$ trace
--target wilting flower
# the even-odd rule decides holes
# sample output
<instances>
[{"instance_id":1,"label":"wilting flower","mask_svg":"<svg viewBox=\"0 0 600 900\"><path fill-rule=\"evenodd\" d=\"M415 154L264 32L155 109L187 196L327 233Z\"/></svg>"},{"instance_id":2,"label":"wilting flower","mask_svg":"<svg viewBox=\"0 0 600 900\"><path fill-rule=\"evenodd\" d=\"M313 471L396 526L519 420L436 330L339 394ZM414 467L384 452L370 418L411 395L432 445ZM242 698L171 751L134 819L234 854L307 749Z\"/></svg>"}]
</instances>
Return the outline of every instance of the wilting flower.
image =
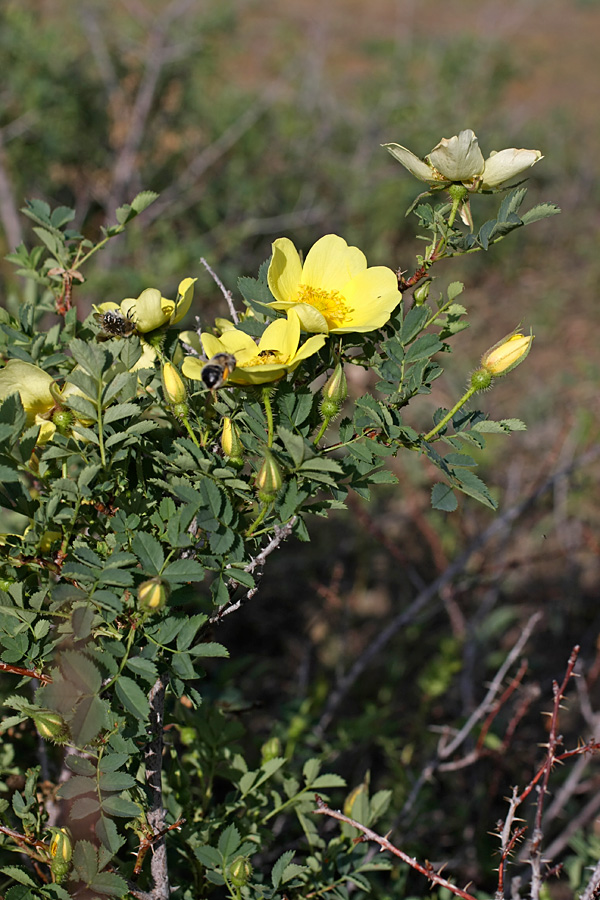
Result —
<instances>
[{"instance_id":1,"label":"wilting flower","mask_svg":"<svg viewBox=\"0 0 600 900\"><path fill-rule=\"evenodd\" d=\"M146 288L137 299L127 298L119 304L109 301L96 306L99 313L103 313L112 310L119 311L124 318L132 320L135 325L135 330L140 334L144 334L165 326L178 323L183 318L190 308L196 279L186 278L179 283L177 299L173 301L163 297L157 288Z\"/></svg>"},{"instance_id":2,"label":"wilting flower","mask_svg":"<svg viewBox=\"0 0 600 900\"><path fill-rule=\"evenodd\" d=\"M417 178L433 187L443 187L453 183L462 184L472 191L493 189L514 178L543 158L540 150L533 150L509 148L498 152L493 150L485 161L479 147L477 138L470 128L449 139L442 139L424 159L419 158L406 148L396 143L390 143L382 145Z\"/></svg>"},{"instance_id":3,"label":"wilting flower","mask_svg":"<svg viewBox=\"0 0 600 900\"><path fill-rule=\"evenodd\" d=\"M481 362L481 367L494 377L507 373L523 361L529 353L534 336L515 333L501 340L483 355Z\"/></svg>"},{"instance_id":4,"label":"wilting flower","mask_svg":"<svg viewBox=\"0 0 600 900\"><path fill-rule=\"evenodd\" d=\"M279 318L267 326L257 345L251 336L235 328L225 330L219 338L206 332L202 334L201 341L205 354L210 358L221 352L235 356L236 366L229 378L230 382L240 384L260 384L279 380L288 372L294 371L301 362L319 350L326 341L326 334L313 335L300 347L300 318L292 308L286 318ZM205 362L196 357L188 356L183 360L182 373L190 379L201 380ZM199 339L194 332L183 332L180 336L183 341L198 351L200 347Z\"/></svg>"},{"instance_id":5,"label":"wilting flower","mask_svg":"<svg viewBox=\"0 0 600 900\"><path fill-rule=\"evenodd\" d=\"M35 365L27 362L11 358L0 371L0 401L12 394L18 393L26 415L28 424L35 424L40 426L40 431L37 443L42 444L50 440L56 431L56 426L47 418L56 405L55 400L50 390L54 380L47 372Z\"/></svg>"},{"instance_id":6,"label":"wilting flower","mask_svg":"<svg viewBox=\"0 0 600 900\"><path fill-rule=\"evenodd\" d=\"M384 325L401 299L396 275L391 269L381 266L367 268L366 257L359 248L347 245L346 240L330 233L318 240L309 251L303 264L293 243L287 238L279 238L272 244L273 252L268 272L268 284L276 302L269 305L278 310L294 310L298 315L303 329L308 332L323 333L369 332Z\"/></svg>"}]
</instances>

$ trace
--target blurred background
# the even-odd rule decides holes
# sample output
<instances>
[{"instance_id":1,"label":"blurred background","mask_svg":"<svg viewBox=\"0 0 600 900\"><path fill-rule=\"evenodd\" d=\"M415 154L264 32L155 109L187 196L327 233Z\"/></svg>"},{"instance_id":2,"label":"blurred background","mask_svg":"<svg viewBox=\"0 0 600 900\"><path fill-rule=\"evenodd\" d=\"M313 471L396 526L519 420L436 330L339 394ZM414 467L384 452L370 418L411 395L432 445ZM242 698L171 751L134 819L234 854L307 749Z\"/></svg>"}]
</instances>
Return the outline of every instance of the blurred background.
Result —
<instances>
[{"instance_id":1,"label":"blurred background","mask_svg":"<svg viewBox=\"0 0 600 900\"><path fill-rule=\"evenodd\" d=\"M155 190L161 197L97 259L77 297L84 318L94 302L117 301L155 285L171 297L183 276L199 276L196 310L204 324L226 312L220 292L198 261L203 255L234 294L238 275L255 274L275 238L286 234L303 250L332 230L363 249L371 263L412 271L421 244L405 211L422 187L379 145L396 140L422 157L442 138L472 127L485 154L508 147L540 148L545 157L531 172L524 209L546 200L559 204L563 213L515 234L491 251L438 265L434 289L462 279L472 327L457 337L443 385L409 409L407 420L416 427L427 425L436 406L454 403L482 352L521 323L537 336L528 361L480 401L493 418L522 417L529 431L491 439L480 465L501 507L496 514L463 497L455 515L430 511L429 492L438 475L412 456L391 461L401 485L373 493L370 503L352 497L348 514L310 524L312 543L290 542L271 559L258 597L219 633L233 660L214 669L207 690L242 716L258 741L276 732L290 752L319 752L355 786L369 774L374 788L392 788L397 843L424 858L449 860L459 879L494 885L492 829L512 783L526 783L539 761L552 678L561 679L573 644L580 643L586 702L573 695L561 726L568 744L593 732L599 721L591 712L600 692L598 650L600 627L598 533L599 296L600 3L596 0L301 0L275 4L270 0L4 0L0 8L0 256L32 237L19 210L27 196L77 208L76 225L93 237L138 190ZM500 712L473 767L424 779L422 766L434 756L440 730L461 723L482 699L487 684L535 611L541 612L528 644L529 670L514 698ZM595 825L600 772L591 761L548 826L559 859L598 854ZM24 290L8 262L0 262L1 302L13 310ZM538 691L507 744L517 705L537 686ZM476 225L484 221L494 199L481 197L472 202ZM440 589L414 605L437 577ZM363 391L359 372L352 389Z\"/></svg>"}]
</instances>

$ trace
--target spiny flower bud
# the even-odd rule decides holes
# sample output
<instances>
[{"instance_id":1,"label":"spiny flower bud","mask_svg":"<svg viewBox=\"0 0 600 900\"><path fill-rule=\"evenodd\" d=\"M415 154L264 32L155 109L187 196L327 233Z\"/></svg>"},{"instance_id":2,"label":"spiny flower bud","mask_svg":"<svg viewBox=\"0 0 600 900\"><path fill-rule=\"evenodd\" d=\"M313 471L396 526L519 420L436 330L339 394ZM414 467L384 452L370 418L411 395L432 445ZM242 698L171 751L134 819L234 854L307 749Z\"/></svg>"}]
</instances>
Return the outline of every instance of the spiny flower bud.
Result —
<instances>
[{"instance_id":1,"label":"spiny flower bud","mask_svg":"<svg viewBox=\"0 0 600 900\"><path fill-rule=\"evenodd\" d=\"M69 729L61 715L50 710L41 709L29 713L32 718L40 736L45 740L50 740L58 744L65 743L69 737Z\"/></svg>"},{"instance_id":2,"label":"spiny flower bud","mask_svg":"<svg viewBox=\"0 0 600 900\"><path fill-rule=\"evenodd\" d=\"M240 439L237 427L231 418L225 417L223 420L223 427L221 439L221 446L225 455L231 459L242 460L243 454L243 446Z\"/></svg>"},{"instance_id":3,"label":"spiny flower bud","mask_svg":"<svg viewBox=\"0 0 600 900\"><path fill-rule=\"evenodd\" d=\"M281 743L278 737L272 737L264 743L261 748L261 761L263 764L281 756Z\"/></svg>"},{"instance_id":4,"label":"spiny flower bud","mask_svg":"<svg viewBox=\"0 0 600 900\"><path fill-rule=\"evenodd\" d=\"M72 425L74 421L74 416L68 409L57 409L52 416L52 421L60 434L67 435L70 431Z\"/></svg>"},{"instance_id":5,"label":"spiny flower bud","mask_svg":"<svg viewBox=\"0 0 600 900\"><path fill-rule=\"evenodd\" d=\"M274 501L283 483L282 473L276 461L269 451L265 451L265 460L256 478L256 484L259 500L264 503L269 503Z\"/></svg>"},{"instance_id":6,"label":"spiny flower bud","mask_svg":"<svg viewBox=\"0 0 600 900\"><path fill-rule=\"evenodd\" d=\"M69 830L65 828L55 829L50 845L51 870L59 882L71 869L71 860L73 852L73 846Z\"/></svg>"},{"instance_id":7,"label":"spiny flower bud","mask_svg":"<svg viewBox=\"0 0 600 900\"><path fill-rule=\"evenodd\" d=\"M527 336L520 333L514 333L501 340L483 355L481 362L482 367L493 377L505 374L522 362L528 354L534 337L531 333Z\"/></svg>"},{"instance_id":8,"label":"spiny flower bud","mask_svg":"<svg viewBox=\"0 0 600 900\"><path fill-rule=\"evenodd\" d=\"M490 387L492 380L492 375L486 368L479 368L470 375L470 386L476 391L483 391Z\"/></svg>"},{"instance_id":9,"label":"spiny flower bud","mask_svg":"<svg viewBox=\"0 0 600 900\"><path fill-rule=\"evenodd\" d=\"M157 612L165 606L170 594L170 585L157 576L144 582L138 587L137 593L139 609L151 613Z\"/></svg>"},{"instance_id":10,"label":"spiny flower bud","mask_svg":"<svg viewBox=\"0 0 600 900\"><path fill-rule=\"evenodd\" d=\"M244 887L248 882L252 876L253 868L246 856L238 856L233 861L229 867L228 873L229 879L235 887Z\"/></svg>"},{"instance_id":11,"label":"spiny flower bud","mask_svg":"<svg viewBox=\"0 0 600 900\"><path fill-rule=\"evenodd\" d=\"M162 382L165 396L169 401L173 405L185 402L187 394L185 385L177 369L173 363L167 361L162 368Z\"/></svg>"},{"instance_id":12,"label":"spiny flower bud","mask_svg":"<svg viewBox=\"0 0 600 900\"><path fill-rule=\"evenodd\" d=\"M338 362L332 374L323 387L322 392L322 400L320 406L321 413L325 419L329 419L338 414L342 405L348 394L348 388L347 381L342 363Z\"/></svg>"}]
</instances>

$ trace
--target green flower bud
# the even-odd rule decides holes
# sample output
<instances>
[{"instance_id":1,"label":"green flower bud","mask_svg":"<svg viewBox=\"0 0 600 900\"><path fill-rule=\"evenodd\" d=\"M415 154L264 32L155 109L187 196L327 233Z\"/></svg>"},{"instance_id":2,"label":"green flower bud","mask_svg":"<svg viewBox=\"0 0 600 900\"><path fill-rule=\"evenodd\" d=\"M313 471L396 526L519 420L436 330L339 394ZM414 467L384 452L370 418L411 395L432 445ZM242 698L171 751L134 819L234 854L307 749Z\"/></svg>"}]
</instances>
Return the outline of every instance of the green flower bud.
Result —
<instances>
[{"instance_id":1,"label":"green flower bud","mask_svg":"<svg viewBox=\"0 0 600 900\"><path fill-rule=\"evenodd\" d=\"M341 406L348 394L348 386L343 366L339 361L332 374L322 389L322 395L324 399L332 400Z\"/></svg>"},{"instance_id":2,"label":"green flower bud","mask_svg":"<svg viewBox=\"0 0 600 900\"><path fill-rule=\"evenodd\" d=\"M228 874L229 879L235 887L244 887L248 882L252 876L253 868L247 857L241 856L237 856L233 861L229 867Z\"/></svg>"},{"instance_id":3,"label":"green flower bud","mask_svg":"<svg viewBox=\"0 0 600 900\"><path fill-rule=\"evenodd\" d=\"M453 201L462 201L468 196L469 192L467 187L462 184L458 183L453 183L448 186L447 190L449 194Z\"/></svg>"},{"instance_id":4,"label":"green flower bud","mask_svg":"<svg viewBox=\"0 0 600 900\"><path fill-rule=\"evenodd\" d=\"M198 739L198 734L196 729L191 726L181 726L179 730L181 742L186 746L193 745Z\"/></svg>"},{"instance_id":5,"label":"green flower bud","mask_svg":"<svg viewBox=\"0 0 600 900\"><path fill-rule=\"evenodd\" d=\"M187 393L185 385L177 369L171 362L166 362L162 368L162 383L165 396L172 405L184 403L187 397Z\"/></svg>"},{"instance_id":6,"label":"green flower bud","mask_svg":"<svg viewBox=\"0 0 600 900\"><path fill-rule=\"evenodd\" d=\"M138 605L141 610L151 613L157 612L165 606L170 594L170 585L157 576L144 582L137 589Z\"/></svg>"},{"instance_id":7,"label":"green flower bud","mask_svg":"<svg viewBox=\"0 0 600 900\"><path fill-rule=\"evenodd\" d=\"M40 735L45 740L49 740L59 744L65 743L69 737L69 729L61 715L50 710L45 709L29 712Z\"/></svg>"},{"instance_id":8,"label":"green flower bud","mask_svg":"<svg viewBox=\"0 0 600 900\"><path fill-rule=\"evenodd\" d=\"M50 867L58 883L68 873L71 867L71 860L73 852L73 848L71 836L69 830L65 828L53 829L54 833L51 841L49 850L52 861Z\"/></svg>"},{"instance_id":9,"label":"green flower bud","mask_svg":"<svg viewBox=\"0 0 600 900\"><path fill-rule=\"evenodd\" d=\"M57 409L52 416L52 421L56 427L60 434L66 435L70 432L74 419L73 413L66 409Z\"/></svg>"},{"instance_id":10,"label":"green flower bud","mask_svg":"<svg viewBox=\"0 0 600 900\"><path fill-rule=\"evenodd\" d=\"M283 483L282 473L276 461L269 451L265 451L265 460L256 478L256 487L258 491L258 497L264 503L269 503L274 501Z\"/></svg>"},{"instance_id":11,"label":"green flower bud","mask_svg":"<svg viewBox=\"0 0 600 900\"><path fill-rule=\"evenodd\" d=\"M183 403L178 403L173 406L173 412L176 417L180 419L186 419L189 413L189 408L187 403L181 402Z\"/></svg>"},{"instance_id":12,"label":"green flower bud","mask_svg":"<svg viewBox=\"0 0 600 900\"><path fill-rule=\"evenodd\" d=\"M416 288L413 294L415 306L419 306L423 305L428 298L430 290L431 284L431 280L427 280Z\"/></svg>"},{"instance_id":13,"label":"green flower bud","mask_svg":"<svg viewBox=\"0 0 600 900\"><path fill-rule=\"evenodd\" d=\"M492 375L487 369L481 368L471 374L470 381L471 387L478 391L486 390L491 385L492 379Z\"/></svg>"},{"instance_id":14,"label":"green flower bud","mask_svg":"<svg viewBox=\"0 0 600 900\"><path fill-rule=\"evenodd\" d=\"M221 438L221 446L224 453L227 457L235 459L242 459L244 449L240 439L237 427L231 418L225 417L223 420L223 428Z\"/></svg>"},{"instance_id":15,"label":"green flower bud","mask_svg":"<svg viewBox=\"0 0 600 900\"><path fill-rule=\"evenodd\" d=\"M281 743L278 737L272 737L264 743L261 748L261 761L263 764L281 756Z\"/></svg>"}]
</instances>

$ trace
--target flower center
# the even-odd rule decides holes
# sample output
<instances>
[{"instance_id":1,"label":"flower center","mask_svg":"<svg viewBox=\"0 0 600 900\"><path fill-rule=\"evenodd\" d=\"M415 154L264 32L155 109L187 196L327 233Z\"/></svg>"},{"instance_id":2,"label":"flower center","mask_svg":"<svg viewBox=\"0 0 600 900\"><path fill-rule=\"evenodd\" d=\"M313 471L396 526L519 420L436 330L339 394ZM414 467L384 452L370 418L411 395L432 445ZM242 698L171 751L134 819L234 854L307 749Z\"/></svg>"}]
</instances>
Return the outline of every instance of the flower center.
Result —
<instances>
[{"instance_id":1,"label":"flower center","mask_svg":"<svg viewBox=\"0 0 600 900\"><path fill-rule=\"evenodd\" d=\"M243 363L243 368L251 366L257 366L269 364L277 364L279 363L284 364L288 361L282 358L282 354L276 350L266 349L261 351L254 357L248 360Z\"/></svg>"},{"instance_id":2,"label":"flower center","mask_svg":"<svg viewBox=\"0 0 600 900\"><path fill-rule=\"evenodd\" d=\"M307 304L318 310L325 318L329 328L342 327L348 320L354 311L348 306L345 297L338 291L327 291L306 285L300 284L298 288L298 302Z\"/></svg>"}]
</instances>

